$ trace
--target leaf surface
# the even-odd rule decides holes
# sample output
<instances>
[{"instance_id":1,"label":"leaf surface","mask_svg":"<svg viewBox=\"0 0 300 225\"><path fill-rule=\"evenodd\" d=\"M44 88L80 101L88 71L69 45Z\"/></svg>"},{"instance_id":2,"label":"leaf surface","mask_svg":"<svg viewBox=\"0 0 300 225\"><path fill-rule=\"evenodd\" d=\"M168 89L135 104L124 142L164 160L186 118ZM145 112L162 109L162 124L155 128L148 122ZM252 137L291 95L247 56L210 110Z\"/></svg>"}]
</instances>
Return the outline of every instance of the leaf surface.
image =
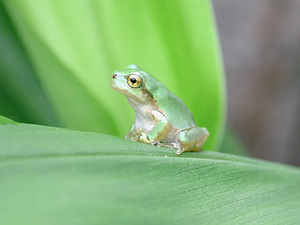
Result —
<instances>
[{"instance_id":1,"label":"leaf surface","mask_svg":"<svg viewBox=\"0 0 300 225\"><path fill-rule=\"evenodd\" d=\"M114 136L95 133L89 133L41 126L20 124L11 125L0 126L0 224L20 224L105 224L269 224L293 224L299 221L300 199L300 172L298 168L242 157L210 152L186 153L177 157L174 150L128 141Z\"/></svg>"}]
</instances>

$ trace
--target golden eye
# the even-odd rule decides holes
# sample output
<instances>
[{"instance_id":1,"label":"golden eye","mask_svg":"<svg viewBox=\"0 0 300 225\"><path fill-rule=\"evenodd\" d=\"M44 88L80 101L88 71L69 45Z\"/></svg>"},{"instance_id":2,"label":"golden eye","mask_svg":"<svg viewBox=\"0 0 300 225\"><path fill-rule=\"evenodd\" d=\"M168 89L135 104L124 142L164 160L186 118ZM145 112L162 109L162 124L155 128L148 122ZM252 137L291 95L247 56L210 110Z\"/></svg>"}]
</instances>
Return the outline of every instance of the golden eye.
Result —
<instances>
[{"instance_id":1,"label":"golden eye","mask_svg":"<svg viewBox=\"0 0 300 225\"><path fill-rule=\"evenodd\" d=\"M138 88L142 86L142 78L138 75L132 74L128 76L127 81L127 82L129 86L134 88Z\"/></svg>"}]
</instances>

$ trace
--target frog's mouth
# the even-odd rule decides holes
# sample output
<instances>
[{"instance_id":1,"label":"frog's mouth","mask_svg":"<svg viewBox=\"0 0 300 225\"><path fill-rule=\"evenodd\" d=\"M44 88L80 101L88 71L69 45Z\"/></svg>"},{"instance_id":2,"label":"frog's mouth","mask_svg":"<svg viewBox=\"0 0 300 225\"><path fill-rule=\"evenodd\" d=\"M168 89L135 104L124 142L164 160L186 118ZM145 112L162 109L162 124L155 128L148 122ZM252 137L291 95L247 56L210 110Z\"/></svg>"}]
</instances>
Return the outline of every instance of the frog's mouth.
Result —
<instances>
[{"instance_id":1,"label":"frog's mouth","mask_svg":"<svg viewBox=\"0 0 300 225\"><path fill-rule=\"evenodd\" d=\"M127 96L129 95L128 92L124 91L125 90L120 89L117 87L113 85L111 85L112 88L117 91Z\"/></svg>"},{"instance_id":2,"label":"frog's mouth","mask_svg":"<svg viewBox=\"0 0 300 225\"><path fill-rule=\"evenodd\" d=\"M126 96L133 98L135 97L135 96L131 94L127 91L119 88L117 87L115 81L112 79L110 83L111 87L115 90L125 95Z\"/></svg>"},{"instance_id":3,"label":"frog's mouth","mask_svg":"<svg viewBox=\"0 0 300 225\"><path fill-rule=\"evenodd\" d=\"M121 94L125 95L126 98L134 100L139 102L142 100L140 99L136 96L124 90L120 89L115 86L111 85L112 88L120 93L123 93Z\"/></svg>"},{"instance_id":4,"label":"frog's mouth","mask_svg":"<svg viewBox=\"0 0 300 225\"><path fill-rule=\"evenodd\" d=\"M118 91L119 89L117 87L114 79L111 79L110 81L110 85L113 89Z\"/></svg>"}]
</instances>

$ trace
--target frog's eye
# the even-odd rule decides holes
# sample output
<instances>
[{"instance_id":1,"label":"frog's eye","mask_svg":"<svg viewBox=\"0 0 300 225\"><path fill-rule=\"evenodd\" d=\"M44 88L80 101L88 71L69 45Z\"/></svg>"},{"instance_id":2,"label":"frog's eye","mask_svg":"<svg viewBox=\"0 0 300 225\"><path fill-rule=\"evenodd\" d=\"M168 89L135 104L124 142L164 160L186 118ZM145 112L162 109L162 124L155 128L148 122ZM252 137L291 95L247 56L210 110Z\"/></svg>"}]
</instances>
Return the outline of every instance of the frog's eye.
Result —
<instances>
[{"instance_id":1,"label":"frog's eye","mask_svg":"<svg viewBox=\"0 0 300 225\"><path fill-rule=\"evenodd\" d=\"M127 81L128 85L133 88L138 88L142 86L142 79L139 75L133 74L132 74L128 76Z\"/></svg>"}]
</instances>

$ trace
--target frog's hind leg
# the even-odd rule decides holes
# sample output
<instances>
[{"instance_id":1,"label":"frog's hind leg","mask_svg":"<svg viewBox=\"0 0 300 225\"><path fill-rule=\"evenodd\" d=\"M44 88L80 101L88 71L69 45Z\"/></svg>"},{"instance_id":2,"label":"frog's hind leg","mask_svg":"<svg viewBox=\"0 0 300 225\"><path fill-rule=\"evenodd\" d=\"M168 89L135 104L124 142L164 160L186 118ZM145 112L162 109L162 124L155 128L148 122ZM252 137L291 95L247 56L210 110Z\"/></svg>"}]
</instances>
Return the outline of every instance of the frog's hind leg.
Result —
<instances>
[{"instance_id":1,"label":"frog's hind leg","mask_svg":"<svg viewBox=\"0 0 300 225\"><path fill-rule=\"evenodd\" d=\"M209 135L209 133L206 128L194 127L192 128L186 129L179 132L176 139L176 142L178 145L177 149L176 154L181 154L182 152L189 151L202 151L202 148L206 141Z\"/></svg>"}]
</instances>

